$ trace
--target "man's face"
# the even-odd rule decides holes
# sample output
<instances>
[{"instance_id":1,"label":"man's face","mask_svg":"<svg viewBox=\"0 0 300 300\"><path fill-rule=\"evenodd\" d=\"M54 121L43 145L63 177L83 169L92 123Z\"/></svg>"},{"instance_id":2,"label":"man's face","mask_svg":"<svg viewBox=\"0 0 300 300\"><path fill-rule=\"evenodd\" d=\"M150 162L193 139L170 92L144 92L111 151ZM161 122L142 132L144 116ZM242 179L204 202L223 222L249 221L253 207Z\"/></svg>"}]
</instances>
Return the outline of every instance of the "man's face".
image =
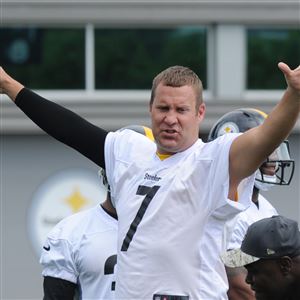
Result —
<instances>
[{"instance_id":1,"label":"man's face","mask_svg":"<svg viewBox=\"0 0 300 300\"><path fill-rule=\"evenodd\" d=\"M288 284L280 269L280 266L278 260L260 260L256 262L245 266L248 272L246 279L246 282L251 285L251 289L255 291L255 295L257 300L280 300L284 299L285 295L287 294Z\"/></svg>"},{"instance_id":2,"label":"man's face","mask_svg":"<svg viewBox=\"0 0 300 300\"><path fill-rule=\"evenodd\" d=\"M277 166L276 162L272 161L270 162L265 162L261 165L260 169L261 171L264 175L273 176L276 174L276 170Z\"/></svg>"},{"instance_id":3,"label":"man's face","mask_svg":"<svg viewBox=\"0 0 300 300\"><path fill-rule=\"evenodd\" d=\"M194 89L190 86L174 87L164 86L163 84L159 84L156 90L155 95L152 105L150 105L150 112L152 123L152 131L160 154L170 154L183 151L190 147L198 138L199 130L199 126L204 117L205 111L205 105L202 103L196 112L196 99Z\"/></svg>"},{"instance_id":4,"label":"man's face","mask_svg":"<svg viewBox=\"0 0 300 300\"><path fill-rule=\"evenodd\" d=\"M278 161L278 159L277 148L274 152L269 155L268 160L261 165L260 169L262 173L266 175L273 176L276 174L277 168L278 167L276 161Z\"/></svg>"}]
</instances>

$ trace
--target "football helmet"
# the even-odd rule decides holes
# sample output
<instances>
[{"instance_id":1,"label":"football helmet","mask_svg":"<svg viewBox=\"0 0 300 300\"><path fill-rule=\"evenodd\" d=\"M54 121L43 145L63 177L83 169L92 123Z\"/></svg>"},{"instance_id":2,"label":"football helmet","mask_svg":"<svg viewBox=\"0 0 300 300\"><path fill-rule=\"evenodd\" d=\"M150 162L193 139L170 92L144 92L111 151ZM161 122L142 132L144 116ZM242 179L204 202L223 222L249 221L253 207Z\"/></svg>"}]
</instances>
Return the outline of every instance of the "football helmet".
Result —
<instances>
[{"instance_id":1,"label":"football helmet","mask_svg":"<svg viewBox=\"0 0 300 300\"><path fill-rule=\"evenodd\" d=\"M267 159L257 171L255 181L255 185L258 189L266 191L273 185L289 185L292 179L294 171L295 163L290 157L289 143L286 139ZM251 108L240 108L242 109L237 109L225 114L214 124L208 135L208 142L212 141L226 133L242 133L263 123L267 116L267 114L259 110Z\"/></svg>"}]
</instances>

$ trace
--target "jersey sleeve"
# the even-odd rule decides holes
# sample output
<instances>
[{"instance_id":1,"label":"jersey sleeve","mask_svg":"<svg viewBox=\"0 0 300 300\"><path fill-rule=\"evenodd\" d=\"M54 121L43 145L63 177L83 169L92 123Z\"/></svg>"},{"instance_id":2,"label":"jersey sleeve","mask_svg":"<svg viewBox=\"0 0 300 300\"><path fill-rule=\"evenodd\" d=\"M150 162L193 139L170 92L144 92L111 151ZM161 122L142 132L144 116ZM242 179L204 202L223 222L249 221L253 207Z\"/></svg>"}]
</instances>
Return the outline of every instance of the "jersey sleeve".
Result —
<instances>
[{"instance_id":1,"label":"jersey sleeve","mask_svg":"<svg viewBox=\"0 0 300 300\"><path fill-rule=\"evenodd\" d=\"M42 274L45 278L46 276L63 279L73 283L77 283L78 273L75 260L74 248L72 244L66 239L60 237L62 229L59 224L49 234L44 245L40 260L40 265L41 263L43 269Z\"/></svg>"},{"instance_id":2,"label":"jersey sleeve","mask_svg":"<svg viewBox=\"0 0 300 300\"><path fill-rule=\"evenodd\" d=\"M243 211L241 215L237 215L233 221L232 221L225 225L228 226L230 234L228 238L227 245L227 250L237 249L240 248L242 242L249 226L249 225L245 219L244 221L245 216Z\"/></svg>"},{"instance_id":3,"label":"jersey sleeve","mask_svg":"<svg viewBox=\"0 0 300 300\"><path fill-rule=\"evenodd\" d=\"M270 217L278 214L275 208L259 193L258 200L258 207L253 203L251 203L251 206L246 210L237 215L234 219L230 221L226 224L227 232L230 233L227 245L228 250L240 248L241 245L249 226L253 223L261 219Z\"/></svg>"},{"instance_id":4,"label":"jersey sleeve","mask_svg":"<svg viewBox=\"0 0 300 300\"><path fill-rule=\"evenodd\" d=\"M40 96L29 89L23 88L16 97L16 104L33 122L48 134L63 143L76 150L104 169L105 168L104 155L104 144L107 133L107 131L92 124L71 111L59 105Z\"/></svg>"},{"instance_id":5,"label":"jersey sleeve","mask_svg":"<svg viewBox=\"0 0 300 300\"><path fill-rule=\"evenodd\" d=\"M238 191L235 199L233 200L228 198L230 177L229 176L229 154L232 143L240 134L225 134L212 142L213 161L214 165L213 169L214 171L211 175L211 202L214 206L213 213L214 217L222 219L229 219L234 216L237 212L241 212L250 206L252 193L254 184L255 174L252 175L242 180L238 187Z\"/></svg>"}]
</instances>

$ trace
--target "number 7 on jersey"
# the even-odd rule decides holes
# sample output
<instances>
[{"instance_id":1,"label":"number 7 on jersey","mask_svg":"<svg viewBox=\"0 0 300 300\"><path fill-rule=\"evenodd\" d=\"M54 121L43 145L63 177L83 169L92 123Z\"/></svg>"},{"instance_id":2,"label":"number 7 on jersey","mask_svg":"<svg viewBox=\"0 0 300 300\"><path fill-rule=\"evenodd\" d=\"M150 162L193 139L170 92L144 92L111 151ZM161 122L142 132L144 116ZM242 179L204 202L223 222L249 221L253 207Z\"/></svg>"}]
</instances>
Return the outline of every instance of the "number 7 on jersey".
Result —
<instances>
[{"instance_id":1,"label":"number 7 on jersey","mask_svg":"<svg viewBox=\"0 0 300 300\"><path fill-rule=\"evenodd\" d=\"M137 228L141 221L151 201L160 187L161 186L155 186L151 187L140 185L138 188L136 195L146 196L145 197L134 219L131 224L122 244L121 251L127 251L130 244L137 229Z\"/></svg>"}]
</instances>

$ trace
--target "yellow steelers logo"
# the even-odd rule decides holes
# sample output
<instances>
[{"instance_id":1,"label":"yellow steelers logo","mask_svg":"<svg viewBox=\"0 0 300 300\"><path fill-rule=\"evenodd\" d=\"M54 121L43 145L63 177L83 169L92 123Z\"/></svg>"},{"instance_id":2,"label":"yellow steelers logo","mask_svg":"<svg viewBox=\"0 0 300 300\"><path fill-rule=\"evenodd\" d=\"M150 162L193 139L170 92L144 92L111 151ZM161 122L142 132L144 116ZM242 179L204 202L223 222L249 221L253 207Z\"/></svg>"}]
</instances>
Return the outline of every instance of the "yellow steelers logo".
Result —
<instances>
[{"instance_id":1,"label":"yellow steelers logo","mask_svg":"<svg viewBox=\"0 0 300 300\"><path fill-rule=\"evenodd\" d=\"M231 122L227 122L221 125L219 129L217 135L218 137L223 135L227 133L239 133L239 128L236 123Z\"/></svg>"},{"instance_id":2,"label":"yellow steelers logo","mask_svg":"<svg viewBox=\"0 0 300 300\"><path fill-rule=\"evenodd\" d=\"M31 205L29 209L28 220L28 228L33 247L38 256L39 256L48 233L56 224L64 218L70 215L97 205L104 201L106 194L106 190L97 174L98 172L85 169L67 169L54 174L45 181L40 184L33 196Z\"/></svg>"}]
</instances>

